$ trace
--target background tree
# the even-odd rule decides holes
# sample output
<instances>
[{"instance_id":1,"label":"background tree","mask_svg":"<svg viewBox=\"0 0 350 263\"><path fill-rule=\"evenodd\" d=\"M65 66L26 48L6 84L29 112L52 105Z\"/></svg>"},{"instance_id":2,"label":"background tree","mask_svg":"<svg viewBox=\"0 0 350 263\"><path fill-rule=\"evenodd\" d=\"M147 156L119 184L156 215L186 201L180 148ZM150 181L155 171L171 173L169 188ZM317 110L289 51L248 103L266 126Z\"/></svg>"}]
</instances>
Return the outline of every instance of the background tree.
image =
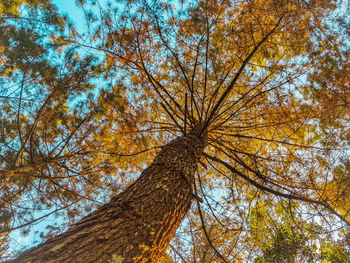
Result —
<instances>
[{"instance_id":1,"label":"background tree","mask_svg":"<svg viewBox=\"0 0 350 263\"><path fill-rule=\"evenodd\" d=\"M59 237L21 256L18 262L25 262L25 258L50 248L52 260L62 254L74 255L74 246L63 243L76 230L93 222L98 226L97 214L102 218L107 215L105 211L124 211L120 198L136 186L147 188L149 181L138 181L130 185L138 171L149 165L153 155L170 157L171 140L176 137L181 141L208 133L208 138L197 171L189 176L191 195L177 201L186 201L186 207L180 215L185 215L192 201L197 204L191 207L171 246L170 253L176 261L208 262L212 261L239 262L285 259L319 259L326 250L318 245L320 240L334 243L327 247L336 248L335 236L343 237L349 220L348 187L348 86L346 60L348 48L347 23L339 15L336 3L331 1L272 1L206 1L170 3L166 2L126 2L104 7L96 1L78 1L86 15L88 32L82 37L72 26L68 37L63 34L52 36L57 46L64 50L76 46L94 56L103 56L102 66L97 67L91 58L79 59L77 53L67 52L67 63L60 67L68 70L63 77L59 75L58 64L48 63L56 72L49 83L60 83L59 87L70 86L63 91L59 101L42 103L25 134L20 128L19 117L32 111L22 109L22 92L17 93L13 116L14 145L9 151L16 160L3 165L5 181L17 176L8 176L10 170L24 180L21 195L7 203L12 205L23 200L25 192L43 197L45 204L59 201L58 206L63 209L83 200L84 208L89 208L106 193L118 194L114 184L122 182L128 188L109 203ZM107 248L108 238L98 251L85 247L96 255L104 254L106 260L129 256L117 254ZM105 87L88 95L87 89L92 89L91 80L97 72ZM170 184L163 192L166 196L181 188ZM165 248L173 234L171 230L160 250ZM50 122L35 122L43 116L49 116ZM117 210L108 210L113 202L118 204ZM8 183L9 187L19 187L17 181ZM144 206L135 202L130 206L135 209ZM83 243L95 236L90 231ZM40 87L55 88L41 81ZM40 172L40 178L33 177L33 170ZM156 242L146 246L158 250ZM173 168L184 172L177 162ZM29 86L27 90L36 91L39 87ZM87 212L75 209L76 214L83 214ZM35 156L41 156L40 167ZM270 243L263 241L271 234ZM152 229L143 230L151 235ZM5 234L14 227L4 229ZM104 180L114 180L109 185ZM50 187L56 192L50 195ZM73 260L87 260L81 257Z\"/></svg>"},{"instance_id":2,"label":"background tree","mask_svg":"<svg viewBox=\"0 0 350 263\"><path fill-rule=\"evenodd\" d=\"M108 164L92 165L91 148L85 141L100 129L98 122L90 122L96 111L85 103L93 98L78 99L94 87L89 81L99 72L92 56L80 59L77 52L73 48L61 43L54 43L50 38L64 33L65 19L59 17L54 7L47 1L2 2L0 36L1 61L0 72L1 79L0 98L1 136L0 140L1 154L1 199L0 203L2 244L5 248L11 231L19 228L24 235L28 233L30 225L62 210L72 219L80 210L87 211L92 207L91 203L86 205L76 203L82 200L97 199L93 197L99 189L109 182L105 179L100 183L96 183L107 168ZM84 175L84 182L77 183L76 176ZM52 234L57 227L50 226ZM41 211L38 216L37 211Z\"/></svg>"}]
</instances>

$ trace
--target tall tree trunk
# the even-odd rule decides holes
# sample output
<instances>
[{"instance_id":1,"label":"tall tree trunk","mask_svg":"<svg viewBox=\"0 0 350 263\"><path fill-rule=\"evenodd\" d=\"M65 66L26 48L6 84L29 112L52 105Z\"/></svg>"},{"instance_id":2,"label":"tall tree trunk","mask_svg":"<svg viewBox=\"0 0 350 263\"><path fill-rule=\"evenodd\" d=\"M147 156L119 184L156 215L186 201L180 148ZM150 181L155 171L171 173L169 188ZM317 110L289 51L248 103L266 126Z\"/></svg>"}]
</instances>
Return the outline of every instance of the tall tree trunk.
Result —
<instances>
[{"instance_id":1,"label":"tall tree trunk","mask_svg":"<svg viewBox=\"0 0 350 263\"><path fill-rule=\"evenodd\" d=\"M91 262L116 262L120 263L137 262L156 262L165 251L174 235L176 230L189 209L193 199L193 177L200 157L206 144L207 137L206 132L200 135L203 126L199 125L188 134L172 141L163 147L150 166L144 170L138 179L123 192L115 197L111 201L83 219L64 233L51 239L35 248L26 251L13 261L17 263L58 262L86 263Z\"/></svg>"}]
</instances>

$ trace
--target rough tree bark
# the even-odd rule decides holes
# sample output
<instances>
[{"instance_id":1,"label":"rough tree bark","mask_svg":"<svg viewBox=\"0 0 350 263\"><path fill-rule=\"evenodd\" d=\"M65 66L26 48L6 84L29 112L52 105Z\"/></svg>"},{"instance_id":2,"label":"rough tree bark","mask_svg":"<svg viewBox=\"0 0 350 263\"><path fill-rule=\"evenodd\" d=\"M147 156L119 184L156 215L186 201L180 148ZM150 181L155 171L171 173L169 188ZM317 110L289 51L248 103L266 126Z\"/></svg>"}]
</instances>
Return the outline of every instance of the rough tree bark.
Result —
<instances>
[{"instance_id":1,"label":"rough tree bark","mask_svg":"<svg viewBox=\"0 0 350 263\"><path fill-rule=\"evenodd\" d=\"M99 209L84 218L66 232L51 239L35 248L29 250L20 255L13 263L34 263L43 262L47 263L70 262L75 263L82 262L117 262L121 263L136 262L156 262L163 255L183 218L190 207L194 197L193 186L194 175L197 165L206 143L207 138L206 131L200 135L203 126L199 125L186 135L175 139L163 147L150 166L144 170L138 179L124 191Z\"/></svg>"}]
</instances>

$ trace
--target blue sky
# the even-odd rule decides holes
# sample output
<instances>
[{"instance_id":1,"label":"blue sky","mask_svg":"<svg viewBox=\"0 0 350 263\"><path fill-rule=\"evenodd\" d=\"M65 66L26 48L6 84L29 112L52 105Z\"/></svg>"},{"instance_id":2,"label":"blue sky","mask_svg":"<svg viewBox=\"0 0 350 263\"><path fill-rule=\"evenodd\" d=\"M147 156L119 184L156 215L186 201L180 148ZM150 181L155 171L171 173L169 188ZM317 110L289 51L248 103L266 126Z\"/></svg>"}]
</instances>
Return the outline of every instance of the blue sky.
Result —
<instances>
[{"instance_id":1,"label":"blue sky","mask_svg":"<svg viewBox=\"0 0 350 263\"><path fill-rule=\"evenodd\" d=\"M84 27L83 17L84 15L81 9L76 6L74 2L76 1L68 0L52 0L52 3L55 4L61 14L67 14L74 22L77 27L80 28Z\"/></svg>"}]
</instances>

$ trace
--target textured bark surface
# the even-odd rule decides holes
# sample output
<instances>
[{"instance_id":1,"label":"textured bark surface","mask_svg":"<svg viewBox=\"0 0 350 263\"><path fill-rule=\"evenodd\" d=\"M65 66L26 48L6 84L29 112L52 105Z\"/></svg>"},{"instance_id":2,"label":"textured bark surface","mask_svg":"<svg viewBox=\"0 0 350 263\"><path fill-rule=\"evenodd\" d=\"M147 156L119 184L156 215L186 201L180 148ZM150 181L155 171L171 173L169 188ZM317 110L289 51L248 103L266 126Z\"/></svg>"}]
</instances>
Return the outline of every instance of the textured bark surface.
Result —
<instances>
[{"instance_id":1,"label":"textured bark surface","mask_svg":"<svg viewBox=\"0 0 350 263\"><path fill-rule=\"evenodd\" d=\"M116 262L120 263L135 262L157 262L168 246L184 216L189 209L193 199L193 176L206 142L206 132L202 136L198 136L202 129L199 125L185 136L179 137L163 147L150 166L144 170L138 179L123 192L114 198L108 203L83 219L66 232L49 240L45 243L22 254L13 262L19 263L54 262L70 262L74 263L83 262Z\"/></svg>"}]
</instances>

